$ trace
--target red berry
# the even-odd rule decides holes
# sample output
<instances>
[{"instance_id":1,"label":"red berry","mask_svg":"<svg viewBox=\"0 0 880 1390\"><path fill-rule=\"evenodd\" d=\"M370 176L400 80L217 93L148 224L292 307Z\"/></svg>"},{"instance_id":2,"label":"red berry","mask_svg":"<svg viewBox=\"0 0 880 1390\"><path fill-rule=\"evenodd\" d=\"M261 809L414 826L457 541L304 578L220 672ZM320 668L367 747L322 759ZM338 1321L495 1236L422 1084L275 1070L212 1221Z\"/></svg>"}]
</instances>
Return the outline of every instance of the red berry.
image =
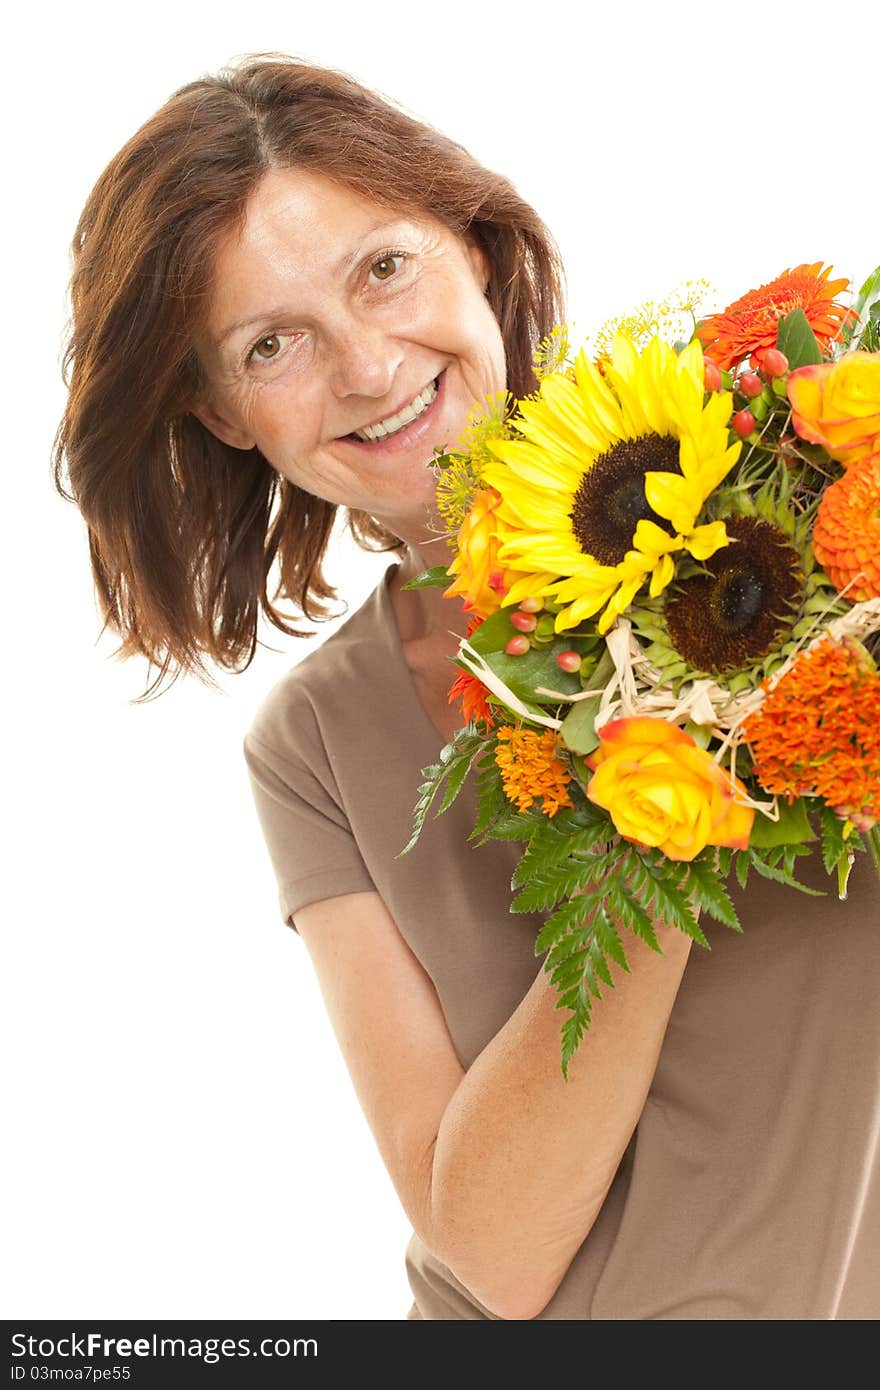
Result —
<instances>
[{"instance_id":1,"label":"red berry","mask_svg":"<svg viewBox=\"0 0 880 1390\"><path fill-rule=\"evenodd\" d=\"M756 398L762 394L763 390L763 383L757 372L747 371L741 375L738 381L738 386L741 393L749 398Z\"/></svg>"},{"instance_id":2,"label":"red berry","mask_svg":"<svg viewBox=\"0 0 880 1390\"><path fill-rule=\"evenodd\" d=\"M735 414L731 421L733 428L740 437L745 438L752 434L755 428L755 419L752 413L749 409L743 409Z\"/></svg>"},{"instance_id":3,"label":"red berry","mask_svg":"<svg viewBox=\"0 0 880 1390\"><path fill-rule=\"evenodd\" d=\"M712 392L720 390L722 382L720 367L710 358L706 357L704 360L704 384L706 391Z\"/></svg>"},{"instance_id":4,"label":"red berry","mask_svg":"<svg viewBox=\"0 0 880 1390\"><path fill-rule=\"evenodd\" d=\"M573 650L566 650L556 654L556 662L563 671L571 673L579 671L581 663L581 657L579 653Z\"/></svg>"},{"instance_id":5,"label":"red berry","mask_svg":"<svg viewBox=\"0 0 880 1390\"><path fill-rule=\"evenodd\" d=\"M543 610L544 606L544 600L536 596L530 596L523 599L519 605L519 609L527 613L537 613Z\"/></svg>"},{"instance_id":6,"label":"red berry","mask_svg":"<svg viewBox=\"0 0 880 1390\"><path fill-rule=\"evenodd\" d=\"M507 654L513 656L521 656L530 650L530 643L528 637L524 635L516 635L509 639L504 649Z\"/></svg>"},{"instance_id":7,"label":"red berry","mask_svg":"<svg viewBox=\"0 0 880 1390\"><path fill-rule=\"evenodd\" d=\"M512 625L520 632L525 633L534 631L537 625L537 620L534 614L526 612L516 609L510 613L510 620Z\"/></svg>"},{"instance_id":8,"label":"red berry","mask_svg":"<svg viewBox=\"0 0 880 1390\"><path fill-rule=\"evenodd\" d=\"M765 351L762 355L762 366L769 378L775 378L783 376L789 371L789 362L785 354L774 347Z\"/></svg>"}]
</instances>

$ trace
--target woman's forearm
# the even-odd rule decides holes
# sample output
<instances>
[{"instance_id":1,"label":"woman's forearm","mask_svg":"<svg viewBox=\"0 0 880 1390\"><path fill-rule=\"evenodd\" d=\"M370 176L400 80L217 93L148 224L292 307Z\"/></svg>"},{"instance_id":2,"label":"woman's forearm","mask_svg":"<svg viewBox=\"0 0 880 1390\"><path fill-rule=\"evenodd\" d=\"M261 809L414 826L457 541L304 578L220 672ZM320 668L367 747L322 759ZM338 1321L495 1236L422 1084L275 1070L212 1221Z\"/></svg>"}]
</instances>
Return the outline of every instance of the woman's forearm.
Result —
<instances>
[{"instance_id":1,"label":"woman's forearm","mask_svg":"<svg viewBox=\"0 0 880 1390\"><path fill-rule=\"evenodd\" d=\"M438 1252L455 1274L490 1310L506 1318L531 1318L547 1304L597 1216L644 1105L691 944L680 930L658 929L662 957L636 939L626 945L632 974L615 969L616 986L595 1003L590 1027L571 1063L567 1082L560 1069L562 1011L556 1007L558 993L543 968L514 1013L475 1060L446 1107L434 1146L431 1205Z\"/></svg>"}]
</instances>

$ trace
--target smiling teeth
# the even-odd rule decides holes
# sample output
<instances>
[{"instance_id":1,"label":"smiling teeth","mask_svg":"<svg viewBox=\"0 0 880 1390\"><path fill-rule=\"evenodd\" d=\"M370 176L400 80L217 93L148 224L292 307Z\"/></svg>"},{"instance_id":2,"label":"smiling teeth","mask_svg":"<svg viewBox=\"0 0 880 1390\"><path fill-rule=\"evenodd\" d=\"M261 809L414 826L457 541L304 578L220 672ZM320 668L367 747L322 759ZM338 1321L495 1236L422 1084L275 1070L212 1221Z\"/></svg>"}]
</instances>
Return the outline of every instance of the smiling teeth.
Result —
<instances>
[{"instance_id":1,"label":"smiling teeth","mask_svg":"<svg viewBox=\"0 0 880 1390\"><path fill-rule=\"evenodd\" d=\"M400 431L422 415L433 402L437 394L437 385L432 381L408 404L395 414L378 423L353 432L356 437L366 442L374 442L388 437Z\"/></svg>"}]
</instances>

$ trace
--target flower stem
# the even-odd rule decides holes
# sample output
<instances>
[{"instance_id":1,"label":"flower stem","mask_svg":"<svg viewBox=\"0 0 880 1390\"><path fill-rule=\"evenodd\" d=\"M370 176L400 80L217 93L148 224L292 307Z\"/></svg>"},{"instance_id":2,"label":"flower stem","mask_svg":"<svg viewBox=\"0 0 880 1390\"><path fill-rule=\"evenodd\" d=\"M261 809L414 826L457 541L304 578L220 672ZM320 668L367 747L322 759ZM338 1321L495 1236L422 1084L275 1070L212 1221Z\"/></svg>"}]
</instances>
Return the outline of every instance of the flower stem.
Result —
<instances>
[{"instance_id":1,"label":"flower stem","mask_svg":"<svg viewBox=\"0 0 880 1390\"><path fill-rule=\"evenodd\" d=\"M880 877L880 826L874 826L866 833L867 846L878 877Z\"/></svg>"}]
</instances>

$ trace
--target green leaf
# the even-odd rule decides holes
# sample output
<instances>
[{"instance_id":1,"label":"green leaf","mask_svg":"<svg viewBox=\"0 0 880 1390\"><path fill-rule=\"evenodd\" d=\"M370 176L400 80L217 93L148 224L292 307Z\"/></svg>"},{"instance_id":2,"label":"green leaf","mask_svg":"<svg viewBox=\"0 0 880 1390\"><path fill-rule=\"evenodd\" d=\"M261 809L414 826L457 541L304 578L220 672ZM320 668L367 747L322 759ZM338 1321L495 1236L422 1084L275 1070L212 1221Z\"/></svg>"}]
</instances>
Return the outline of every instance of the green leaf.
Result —
<instances>
[{"instance_id":1,"label":"green leaf","mask_svg":"<svg viewBox=\"0 0 880 1390\"><path fill-rule=\"evenodd\" d=\"M502 815L511 810L511 804L504 792L502 778L494 758L494 740L489 749L477 760L476 800L476 812L475 823L469 838L474 839L481 835Z\"/></svg>"},{"instance_id":2,"label":"green leaf","mask_svg":"<svg viewBox=\"0 0 880 1390\"><path fill-rule=\"evenodd\" d=\"M499 609L483 621L475 630L468 641L475 651L486 657L489 653L502 651L515 631L510 619L511 607Z\"/></svg>"},{"instance_id":3,"label":"green leaf","mask_svg":"<svg viewBox=\"0 0 880 1390\"><path fill-rule=\"evenodd\" d=\"M880 878L880 827L875 826L867 832L867 848L870 854L872 862L879 878Z\"/></svg>"},{"instance_id":4,"label":"green leaf","mask_svg":"<svg viewBox=\"0 0 880 1390\"><path fill-rule=\"evenodd\" d=\"M533 835L525 852L512 877L511 887L517 887L529 881L533 875L542 873L566 858L577 853L589 852L607 833L604 825L600 822L593 826L582 829L574 829L569 826L560 827L545 818L545 822Z\"/></svg>"},{"instance_id":5,"label":"green leaf","mask_svg":"<svg viewBox=\"0 0 880 1390\"><path fill-rule=\"evenodd\" d=\"M820 364L822 360L821 350L803 310L799 308L779 319L777 330L777 348L786 355L792 370L803 366Z\"/></svg>"},{"instance_id":6,"label":"green leaf","mask_svg":"<svg viewBox=\"0 0 880 1390\"><path fill-rule=\"evenodd\" d=\"M815 840L816 836L808 818L806 804L804 798L798 798L790 805L781 798L778 802L779 819L775 822L761 811L756 813L749 841L750 846L756 848L772 848L779 845L799 843Z\"/></svg>"},{"instance_id":7,"label":"green leaf","mask_svg":"<svg viewBox=\"0 0 880 1390\"><path fill-rule=\"evenodd\" d=\"M880 312L880 265L868 277L860 289L852 306L859 320L858 324L852 323L844 330L843 340L846 345L858 346L864 350L872 351L877 349L869 347L865 341L866 334L870 334L871 327L876 325Z\"/></svg>"},{"instance_id":8,"label":"green leaf","mask_svg":"<svg viewBox=\"0 0 880 1390\"><path fill-rule=\"evenodd\" d=\"M579 693L583 688L578 673L564 672L555 661L556 653L568 649L569 644L558 640L548 648L532 648L522 656L511 656L502 651L483 653L487 664L519 699L539 705L560 703L552 696L537 694L535 688L539 686L568 695Z\"/></svg>"},{"instance_id":9,"label":"green leaf","mask_svg":"<svg viewBox=\"0 0 880 1390\"><path fill-rule=\"evenodd\" d=\"M689 719L684 727L684 731L689 734L699 748L706 750L709 747L714 731L711 725L696 723Z\"/></svg>"},{"instance_id":10,"label":"green leaf","mask_svg":"<svg viewBox=\"0 0 880 1390\"><path fill-rule=\"evenodd\" d=\"M448 587L453 581L454 576L450 575L447 568L443 566L435 566L421 573L400 587L404 590L414 590L432 587Z\"/></svg>"},{"instance_id":11,"label":"green leaf","mask_svg":"<svg viewBox=\"0 0 880 1390\"><path fill-rule=\"evenodd\" d=\"M563 742L570 751L584 755L591 753L599 745L599 738L595 731L595 718L599 711L604 689L615 670L613 659L605 647L584 688L598 690L598 694L573 703L558 732Z\"/></svg>"},{"instance_id":12,"label":"green leaf","mask_svg":"<svg viewBox=\"0 0 880 1390\"><path fill-rule=\"evenodd\" d=\"M417 801L413 811L414 825L413 833L406 845L394 858L399 858L410 851L417 842L429 811L445 779L449 776L452 793L448 788L439 809L438 814L446 810L458 794L473 760L485 747L486 735L473 721L456 731L452 743L445 745L440 753L438 762L422 769L423 781L419 787Z\"/></svg>"},{"instance_id":13,"label":"green leaf","mask_svg":"<svg viewBox=\"0 0 880 1390\"><path fill-rule=\"evenodd\" d=\"M472 840L478 846L492 839L529 841L539 819L543 819L543 814L540 810L518 811L509 804L509 814L502 814L479 836L472 830L468 836L468 841Z\"/></svg>"},{"instance_id":14,"label":"green leaf","mask_svg":"<svg viewBox=\"0 0 880 1390\"><path fill-rule=\"evenodd\" d=\"M810 896L827 896L824 892L810 888L799 881L792 874L762 858L757 850L750 849L748 853L751 864L759 875L771 880L793 888Z\"/></svg>"},{"instance_id":15,"label":"green leaf","mask_svg":"<svg viewBox=\"0 0 880 1390\"><path fill-rule=\"evenodd\" d=\"M653 925L649 916L639 899L628 887L625 882L619 879L609 879L606 890L606 900L609 908L621 922L636 935L646 940L654 936Z\"/></svg>"},{"instance_id":16,"label":"green leaf","mask_svg":"<svg viewBox=\"0 0 880 1390\"><path fill-rule=\"evenodd\" d=\"M547 911L555 907L562 899L571 897L603 873L601 860L596 857L593 861L568 859L548 867L541 872L535 873L530 880L513 899L510 905L510 911L519 913L526 912Z\"/></svg>"},{"instance_id":17,"label":"green leaf","mask_svg":"<svg viewBox=\"0 0 880 1390\"><path fill-rule=\"evenodd\" d=\"M692 900L700 910L705 912L717 921L738 932L742 930L736 911L721 879L720 871L708 861L700 857L690 862L687 886Z\"/></svg>"},{"instance_id":18,"label":"green leaf","mask_svg":"<svg viewBox=\"0 0 880 1390\"><path fill-rule=\"evenodd\" d=\"M535 945L535 955L539 955L560 940L570 929L579 925L585 921L590 912L592 904L588 895L581 895L563 904L545 923L537 937Z\"/></svg>"},{"instance_id":19,"label":"green leaf","mask_svg":"<svg viewBox=\"0 0 880 1390\"><path fill-rule=\"evenodd\" d=\"M842 860L848 857L850 846L848 841L844 839L845 821L840 819L826 804L820 802L819 811L823 863L826 871L830 876Z\"/></svg>"},{"instance_id":20,"label":"green leaf","mask_svg":"<svg viewBox=\"0 0 880 1390\"><path fill-rule=\"evenodd\" d=\"M449 765L447 781L438 811L440 815L449 808L457 797L470 770L473 757L473 752L470 756L464 755Z\"/></svg>"},{"instance_id":21,"label":"green leaf","mask_svg":"<svg viewBox=\"0 0 880 1390\"><path fill-rule=\"evenodd\" d=\"M592 922L572 930L566 934L549 950L545 965L560 990L564 991L576 987L580 980L588 955L588 948L593 932Z\"/></svg>"},{"instance_id":22,"label":"green leaf","mask_svg":"<svg viewBox=\"0 0 880 1390\"><path fill-rule=\"evenodd\" d=\"M700 944L708 947L708 943L697 922L685 893L676 881L680 872L658 852L654 852L649 860L647 855L641 855L650 881L650 900L646 901L643 895L642 902L645 907L650 907L661 920L682 930ZM660 951L652 930L650 940L647 936L643 937L652 948Z\"/></svg>"},{"instance_id":23,"label":"green leaf","mask_svg":"<svg viewBox=\"0 0 880 1390\"><path fill-rule=\"evenodd\" d=\"M625 954L622 942L613 922L606 912L595 916L593 923L593 929L604 953L612 959L626 972L631 971Z\"/></svg>"},{"instance_id":24,"label":"green leaf","mask_svg":"<svg viewBox=\"0 0 880 1390\"><path fill-rule=\"evenodd\" d=\"M628 969L614 924L601 904L596 907L592 928L584 933L578 932L565 945L570 947L569 953L559 956L551 969L549 956L545 966L558 993L557 1008L569 1010L570 1015L562 1025L561 1063L563 1075L567 1082L570 1063L591 1022L592 997L602 999L602 985L615 987L608 962L609 956Z\"/></svg>"},{"instance_id":25,"label":"green leaf","mask_svg":"<svg viewBox=\"0 0 880 1390\"><path fill-rule=\"evenodd\" d=\"M568 856L570 852L570 835L557 828L550 819L546 821L535 831L524 854L512 876L511 887L517 887L528 882L536 874L543 873Z\"/></svg>"},{"instance_id":26,"label":"green leaf","mask_svg":"<svg viewBox=\"0 0 880 1390\"><path fill-rule=\"evenodd\" d=\"M736 873L737 879L741 888L745 889L747 882L749 869L752 861L748 851L739 851L736 856Z\"/></svg>"},{"instance_id":27,"label":"green leaf","mask_svg":"<svg viewBox=\"0 0 880 1390\"><path fill-rule=\"evenodd\" d=\"M593 978L600 979L612 989L614 984L606 958L597 937L595 934L588 948L589 961L592 968Z\"/></svg>"},{"instance_id":28,"label":"green leaf","mask_svg":"<svg viewBox=\"0 0 880 1390\"><path fill-rule=\"evenodd\" d=\"M559 732L562 741L569 750L587 756L599 746L599 737L595 730L595 721L603 695L597 694L574 703L563 720Z\"/></svg>"},{"instance_id":29,"label":"green leaf","mask_svg":"<svg viewBox=\"0 0 880 1390\"><path fill-rule=\"evenodd\" d=\"M869 318L866 322L859 339L858 347L862 350L873 353L880 352L880 308L875 305L872 309Z\"/></svg>"}]
</instances>

